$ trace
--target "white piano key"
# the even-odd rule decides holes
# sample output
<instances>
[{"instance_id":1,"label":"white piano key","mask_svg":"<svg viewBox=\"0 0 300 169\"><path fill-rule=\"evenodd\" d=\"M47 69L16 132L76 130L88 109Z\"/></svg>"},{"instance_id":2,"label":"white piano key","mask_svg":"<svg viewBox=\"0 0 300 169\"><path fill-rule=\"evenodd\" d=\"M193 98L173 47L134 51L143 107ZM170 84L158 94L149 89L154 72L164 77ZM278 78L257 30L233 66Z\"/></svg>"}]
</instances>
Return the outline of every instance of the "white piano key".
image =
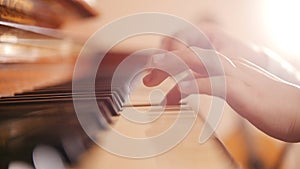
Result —
<instances>
[{"instance_id":1,"label":"white piano key","mask_svg":"<svg viewBox=\"0 0 300 169\"><path fill-rule=\"evenodd\" d=\"M8 167L8 169L34 169L32 166L24 162L17 161L13 161L12 163L11 161Z\"/></svg>"},{"instance_id":2,"label":"white piano key","mask_svg":"<svg viewBox=\"0 0 300 169\"><path fill-rule=\"evenodd\" d=\"M42 145L36 147L33 152L33 161L36 168L37 169L65 169L64 163L59 153L54 148L47 146L42 146Z\"/></svg>"}]
</instances>

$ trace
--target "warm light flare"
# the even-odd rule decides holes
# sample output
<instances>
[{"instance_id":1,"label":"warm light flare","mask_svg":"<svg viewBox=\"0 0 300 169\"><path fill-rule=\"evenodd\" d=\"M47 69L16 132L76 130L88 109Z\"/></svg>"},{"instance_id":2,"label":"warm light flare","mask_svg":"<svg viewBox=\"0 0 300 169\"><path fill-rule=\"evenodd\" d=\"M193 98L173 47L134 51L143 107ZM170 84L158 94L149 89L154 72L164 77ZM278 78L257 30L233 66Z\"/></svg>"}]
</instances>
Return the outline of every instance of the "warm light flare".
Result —
<instances>
[{"instance_id":1,"label":"warm light flare","mask_svg":"<svg viewBox=\"0 0 300 169\"><path fill-rule=\"evenodd\" d=\"M266 20L265 22L271 39L279 49L283 51L291 54L295 54L300 55L300 42L299 44L300 36L300 0L266 0Z\"/></svg>"}]
</instances>

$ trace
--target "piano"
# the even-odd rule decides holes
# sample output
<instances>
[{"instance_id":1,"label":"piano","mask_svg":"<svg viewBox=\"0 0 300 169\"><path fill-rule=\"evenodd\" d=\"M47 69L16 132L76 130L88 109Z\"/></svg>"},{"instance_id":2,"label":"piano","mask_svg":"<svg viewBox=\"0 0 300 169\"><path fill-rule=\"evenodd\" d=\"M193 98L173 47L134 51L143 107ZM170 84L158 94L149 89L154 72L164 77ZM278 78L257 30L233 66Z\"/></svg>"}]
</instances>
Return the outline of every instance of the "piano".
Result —
<instances>
[{"instance_id":1,"label":"piano","mask_svg":"<svg viewBox=\"0 0 300 169\"><path fill-rule=\"evenodd\" d=\"M0 26L0 48L3 49L0 58L0 168L14 169L19 168L90 168L179 168L240 168L240 166L250 168L268 168L255 159L240 161L236 154L237 148L232 144L244 141L232 139L230 141L222 140L215 134L203 145L198 142L200 132L205 122L204 118L193 105L193 99L178 105L160 106L159 102L151 103L148 97L154 89L149 89L142 84L140 75L136 80L136 84L132 89L126 75L113 79L116 70L122 61L132 53L121 51L111 51L107 53L99 66L95 83L95 95L88 90L91 84L86 84L86 79L89 75L89 67L84 68L84 73L76 80L72 75L77 56L81 49L82 45L68 40L60 34L59 27L64 21L46 22L44 18L38 18L30 15L26 18L40 22L27 22L27 20L6 20L1 17ZM169 129L176 121L178 117L187 120L195 119L195 123L191 128L186 137L169 150L150 157L137 158L127 157L108 150L98 145L98 143L110 144L108 137L113 131L117 131L129 137L138 138L148 138L156 136ZM66 4L61 5L59 1L52 1L64 7L67 3L75 11L79 10L83 11L82 17L97 15L87 4L73 4L66 0ZM151 123L140 124L126 117L134 108L151 119ZM80 108L85 111L84 118L88 123L88 132L79 119L74 106L74 101L81 103ZM89 101L96 99L100 113L89 107ZM120 142L121 149L125 148L128 153L136 151L134 146L129 146ZM272 160L277 159L287 151L283 145ZM3 7L0 0L0 11L14 11L10 6ZM169 87L175 83L171 80L165 83L165 88ZM156 149L158 145L154 144L146 149ZM72 89L74 83L78 84L76 92ZM36 32L36 27L46 31ZM91 137L90 132L94 133L96 137ZM92 64L93 60L86 60ZM275 164L266 164L270 167ZM16 38L24 40L15 41ZM245 159L250 158L245 154ZM13 12L13 17L17 14ZM281 166L280 162L276 166Z\"/></svg>"},{"instance_id":2,"label":"piano","mask_svg":"<svg viewBox=\"0 0 300 169\"><path fill-rule=\"evenodd\" d=\"M22 161L32 165L33 162L32 155L38 145L47 145L53 147L60 153L64 160L70 164L77 164L80 156L86 152L92 147L99 149L95 143L90 139L80 126L73 106L72 91L72 82L64 83L18 94L13 97L2 97L0 101L1 119L1 138L1 150L2 154L1 163L1 168L5 168L11 161ZM165 111L170 114L163 115L158 122L147 127L131 124L124 118L120 117L121 112L129 108L129 105L124 105L126 97L122 86L111 91L110 87L111 79L100 76L96 83L96 90L98 105L103 116L99 116L96 112L87 113L86 115L90 122L98 124L95 129L101 133L108 129L107 123L112 125L123 132L135 135L138 133L143 134L147 133L153 135L170 125L164 123L169 123L173 121L177 118L180 108L178 105ZM210 160L212 164L219 166L223 163L229 168L236 168L234 161L228 153L221 141L214 137L207 144L197 146L197 136L200 134L199 125L203 125L203 121L199 118L192 132L194 134L189 138L190 142L186 140L179 148L175 148L174 152L159 156L156 162L153 158L142 160L127 160L118 156L114 156L106 152L103 157L104 163L99 166L92 166L87 168L110 168L116 164L116 166L127 168L142 165L146 165L151 164L149 168L155 167L157 162L161 163L168 168L175 168L166 162L174 158L180 161L179 168L193 160L198 161L197 165L201 166L200 161L207 163L203 159ZM75 93L79 95L78 99L89 99L89 93L84 93L84 83L82 93ZM141 105L137 103L138 109L146 109L148 105ZM110 54L121 58L127 56L123 54ZM120 159L120 163L114 163L114 158ZM192 108L186 108L186 112L191 112ZM200 155L200 157L192 157L195 153ZM219 163L214 163L214 159L218 159ZM109 71L104 74L109 76ZM103 124L103 119L107 122ZM99 159L102 162L100 154ZM102 64L106 64L105 60ZM153 113L159 110L154 110Z\"/></svg>"}]
</instances>

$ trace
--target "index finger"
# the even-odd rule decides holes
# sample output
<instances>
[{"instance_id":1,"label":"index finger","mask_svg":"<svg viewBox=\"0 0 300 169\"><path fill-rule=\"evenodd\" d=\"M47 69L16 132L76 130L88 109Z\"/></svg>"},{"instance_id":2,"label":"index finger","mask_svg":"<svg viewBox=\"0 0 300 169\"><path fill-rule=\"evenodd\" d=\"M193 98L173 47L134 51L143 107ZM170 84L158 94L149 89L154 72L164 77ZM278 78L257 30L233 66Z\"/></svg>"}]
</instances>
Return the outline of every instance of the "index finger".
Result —
<instances>
[{"instance_id":1,"label":"index finger","mask_svg":"<svg viewBox=\"0 0 300 169\"><path fill-rule=\"evenodd\" d=\"M154 69L142 80L146 86L155 86L159 84L163 81L169 76L173 76L188 69L189 69L196 73L200 77L205 77L219 75L223 75L226 73L230 74L233 66L232 62L222 55L213 50L202 49L198 48L187 48L187 49L169 52L156 55L153 55L151 59L150 64Z\"/></svg>"}]
</instances>

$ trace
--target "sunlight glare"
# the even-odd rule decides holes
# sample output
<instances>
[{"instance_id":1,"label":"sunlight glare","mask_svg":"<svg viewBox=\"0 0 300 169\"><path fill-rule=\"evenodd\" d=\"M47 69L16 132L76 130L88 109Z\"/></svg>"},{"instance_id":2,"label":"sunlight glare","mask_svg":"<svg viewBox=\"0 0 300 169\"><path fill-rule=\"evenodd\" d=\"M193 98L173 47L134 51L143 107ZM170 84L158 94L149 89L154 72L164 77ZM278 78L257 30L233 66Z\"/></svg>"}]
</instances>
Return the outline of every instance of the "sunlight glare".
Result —
<instances>
[{"instance_id":1,"label":"sunlight glare","mask_svg":"<svg viewBox=\"0 0 300 169\"><path fill-rule=\"evenodd\" d=\"M293 54L300 54L300 48L299 44L300 36L300 23L299 19L300 13L300 1L296 0L266 0L266 22L267 29L270 34L271 39L280 50Z\"/></svg>"}]
</instances>

